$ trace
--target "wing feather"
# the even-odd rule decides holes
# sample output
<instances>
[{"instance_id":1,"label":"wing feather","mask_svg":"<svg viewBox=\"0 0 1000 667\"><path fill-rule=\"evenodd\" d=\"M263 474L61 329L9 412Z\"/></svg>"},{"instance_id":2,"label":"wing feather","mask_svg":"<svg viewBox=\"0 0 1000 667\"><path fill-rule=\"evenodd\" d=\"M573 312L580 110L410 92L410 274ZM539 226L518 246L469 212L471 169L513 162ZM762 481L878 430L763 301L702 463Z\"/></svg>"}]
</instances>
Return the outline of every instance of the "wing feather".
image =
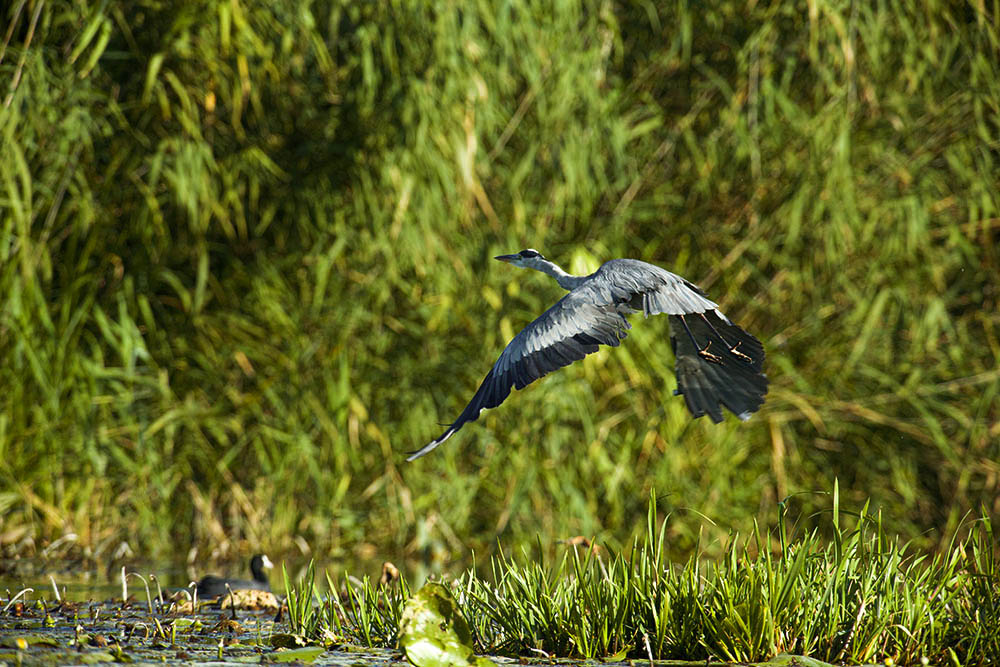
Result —
<instances>
[{"instance_id":1,"label":"wing feather","mask_svg":"<svg viewBox=\"0 0 1000 667\"><path fill-rule=\"evenodd\" d=\"M599 344L618 346L630 327L613 302L593 303L594 291L585 284L572 291L528 325L510 341L460 416L442 435L408 457L409 462L424 455L445 441L466 423L477 420L483 410L498 407L509 395L512 387L520 390L549 373L583 358L599 349Z\"/></svg>"}]
</instances>

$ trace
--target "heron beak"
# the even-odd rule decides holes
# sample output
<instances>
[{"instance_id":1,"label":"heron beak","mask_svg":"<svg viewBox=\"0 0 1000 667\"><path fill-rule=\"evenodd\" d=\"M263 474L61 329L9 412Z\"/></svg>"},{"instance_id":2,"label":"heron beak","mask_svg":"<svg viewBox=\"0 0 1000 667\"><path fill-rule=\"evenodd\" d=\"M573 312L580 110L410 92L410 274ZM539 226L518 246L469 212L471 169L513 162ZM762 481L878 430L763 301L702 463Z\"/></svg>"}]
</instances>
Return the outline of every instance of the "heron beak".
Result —
<instances>
[{"instance_id":1,"label":"heron beak","mask_svg":"<svg viewBox=\"0 0 1000 667\"><path fill-rule=\"evenodd\" d=\"M508 263L512 263L514 260L519 258L519 255L513 254L509 254L507 255L500 255L495 257L496 260L502 261Z\"/></svg>"}]
</instances>

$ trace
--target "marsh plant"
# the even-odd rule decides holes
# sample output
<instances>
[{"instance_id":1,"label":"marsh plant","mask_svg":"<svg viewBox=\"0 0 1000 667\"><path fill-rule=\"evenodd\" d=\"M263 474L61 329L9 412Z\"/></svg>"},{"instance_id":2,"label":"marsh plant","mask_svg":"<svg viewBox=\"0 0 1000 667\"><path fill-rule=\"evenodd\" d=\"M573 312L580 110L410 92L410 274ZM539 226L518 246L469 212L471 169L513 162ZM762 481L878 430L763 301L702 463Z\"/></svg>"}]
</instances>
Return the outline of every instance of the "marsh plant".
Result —
<instances>
[{"instance_id":1,"label":"marsh plant","mask_svg":"<svg viewBox=\"0 0 1000 667\"><path fill-rule=\"evenodd\" d=\"M592 658L677 659L756 663L786 652L833 662L855 664L892 661L896 664L995 664L1000 658L1000 561L992 522L988 518L968 519L944 552L932 557L885 533L882 514L865 507L853 514L842 511L836 492L828 509L814 519L833 537L823 538L819 529L792 525L782 503L775 530L754 529L749 536L731 535L720 559L708 559L700 547L682 563L669 560L665 543L671 516L659 520L655 496L650 498L645 534L622 553L572 548L551 564L525 552L519 559L502 554L492 557L485 573L470 571L449 583L472 630L477 652L487 654ZM344 586L319 608L318 627L333 629L342 640L369 646L394 647L400 614L408 589L386 589L366 581ZM297 587L289 597L310 595Z\"/></svg>"}]
</instances>

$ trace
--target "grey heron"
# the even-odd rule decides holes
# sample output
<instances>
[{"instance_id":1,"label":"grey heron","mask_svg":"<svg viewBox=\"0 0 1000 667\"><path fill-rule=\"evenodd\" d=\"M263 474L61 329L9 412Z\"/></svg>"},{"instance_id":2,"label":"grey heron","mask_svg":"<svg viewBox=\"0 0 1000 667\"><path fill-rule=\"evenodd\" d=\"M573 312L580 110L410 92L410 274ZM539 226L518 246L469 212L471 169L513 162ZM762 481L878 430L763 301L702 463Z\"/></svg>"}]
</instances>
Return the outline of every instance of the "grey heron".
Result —
<instances>
[{"instance_id":1,"label":"grey heron","mask_svg":"<svg viewBox=\"0 0 1000 667\"><path fill-rule=\"evenodd\" d=\"M625 316L632 313L667 314L678 387L673 394L682 395L694 419L707 414L717 424L723 420L722 405L744 422L762 406L769 384L763 369L765 353L760 341L727 319L700 288L678 275L654 265L635 259L611 259L589 276L570 275L535 249L525 249L516 254L496 256L497 260L549 274L569 293L527 326L510 341L461 415L443 434L406 458L409 462L423 456L447 440L466 423L477 420L483 410L498 407L515 387L519 390L543 376L597 351L600 345L618 346L631 326Z\"/></svg>"}]
</instances>

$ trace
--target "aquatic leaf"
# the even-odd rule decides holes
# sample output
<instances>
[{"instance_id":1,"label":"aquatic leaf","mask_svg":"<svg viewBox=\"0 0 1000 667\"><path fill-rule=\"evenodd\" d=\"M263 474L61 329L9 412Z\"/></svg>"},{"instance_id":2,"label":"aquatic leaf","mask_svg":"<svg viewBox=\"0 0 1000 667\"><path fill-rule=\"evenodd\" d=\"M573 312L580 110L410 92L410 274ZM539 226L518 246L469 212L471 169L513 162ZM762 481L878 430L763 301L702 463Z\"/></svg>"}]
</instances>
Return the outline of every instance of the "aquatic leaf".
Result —
<instances>
[{"instance_id":1,"label":"aquatic leaf","mask_svg":"<svg viewBox=\"0 0 1000 667\"><path fill-rule=\"evenodd\" d=\"M473 654L472 636L469 627L449 589L441 584L428 583L406 602L399 624L399 645L409 661L418 667L442 667L475 665L490 666L492 662L483 658L476 658Z\"/></svg>"},{"instance_id":2,"label":"aquatic leaf","mask_svg":"<svg viewBox=\"0 0 1000 667\"><path fill-rule=\"evenodd\" d=\"M135 660L131 655L124 652L119 645L116 644L112 653L114 657L114 661L118 663L133 663Z\"/></svg>"},{"instance_id":3,"label":"aquatic leaf","mask_svg":"<svg viewBox=\"0 0 1000 667\"><path fill-rule=\"evenodd\" d=\"M315 661L318 656L325 651L325 648L320 646L309 646L300 648L287 650L281 650L267 655L268 661L285 663L283 662L301 661L307 663Z\"/></svg>"},{"instance_id":4,"label":"aquatic leaf","mask_svg":"<svg viewBox=\"0 0 1000 667\"><path fill-rule=\"evenodd\" d=\"M302 635L286 633L276 633L271 636L270 641L271 646L275 648L287 648L287 649L304 647L308 643Z\"/></svg>"},{"instance_id":5,"label":"aquatic leaf","mask_svg":"<svg viewBox=\"0 0 1000 667\"><path fill-rule=\"evenodd\" d=\"M604 662L623 662L626 660L628 653L630 649L627 647L612 655L606 657L601 660Z\"/></svg>"},{"instance_id":6,"label":"aquatic leaf","mask_svg":"<svg viewBox=\"0 0 1000 667\"><path fill-rule=\"evenodd\" d=\"M55 637L44 635L21 635L15 636L0 637L0 647L22 649L31 646L38 646L59 647L59 642Z\"/></svg>"}]
</instances>

